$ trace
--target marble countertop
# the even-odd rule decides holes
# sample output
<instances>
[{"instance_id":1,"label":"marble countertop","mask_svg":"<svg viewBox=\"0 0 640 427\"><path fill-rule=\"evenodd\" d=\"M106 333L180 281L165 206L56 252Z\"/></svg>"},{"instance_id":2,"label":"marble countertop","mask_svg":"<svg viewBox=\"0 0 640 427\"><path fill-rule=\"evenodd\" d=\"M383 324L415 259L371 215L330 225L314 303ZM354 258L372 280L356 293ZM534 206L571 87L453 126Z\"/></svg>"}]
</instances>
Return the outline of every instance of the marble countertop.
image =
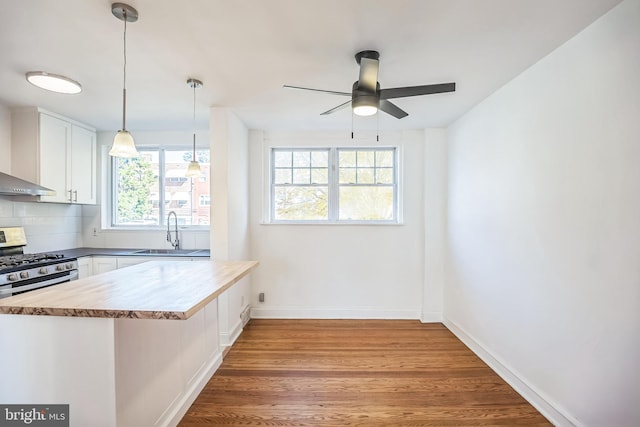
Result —
<instances>
[{"instance_id":1,"label":"marble countertop","mask_svg":"<svg viewBox=\"0 0 640 427\"><path fill-rule=\"evenodd\" d=\"M17 295L0 300L0 314L44 315L82 317L160 319L184 320L191 316L258 266L258 261L214 261L208 262L150 261L141 264Z\"/></svg>"}]
</instances>

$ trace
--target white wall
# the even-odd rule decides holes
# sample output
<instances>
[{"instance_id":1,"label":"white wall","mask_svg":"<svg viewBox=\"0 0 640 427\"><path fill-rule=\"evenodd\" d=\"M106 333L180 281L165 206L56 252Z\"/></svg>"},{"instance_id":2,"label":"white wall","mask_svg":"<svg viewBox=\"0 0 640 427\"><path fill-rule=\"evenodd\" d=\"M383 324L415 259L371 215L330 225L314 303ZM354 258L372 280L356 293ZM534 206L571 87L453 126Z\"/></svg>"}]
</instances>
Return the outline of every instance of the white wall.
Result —
<instances>
[{"instance_id":1,"label":"white wall","mask_svg":"<svg viewBox=\"0 0 640 427\"><path fill-rule=\"evenodd\" d=\"M447 193L447 142L445 129L426 129L424 145L424 219L424 283L421 321L426 322L443 322L443 292L445 280L445 265Z\"/></svg>"},{"instance_id":2,"label":"white wall","mask_svg":"<svg viewBox=\"0 0 640 427\"><path fill-rule=\"evenodd\" d=\"M9 109L0 104L0 172L11 173L11 157L12 153L11 146L11 114Z\"/></svg>"},{"instance_id":3,"label":"white wall","mask_svg":"<svg viewBox=\"0 0 640 427\"><path fill-rule=\"evenodd\" d=\"M251 257L260 261L260 266L252 275L252 317L329 318L420 318L422 305L424 246L423 206L423 182L424 131L382 134L378 144L374 138L352 141L348 133L272 133L250 131L250 215ZM263 224L263 208L268 196L268 174L265 170L271 146L373 146L378 145L398 145L400 149L404 183L404 225L275 225ZM259 292L265 292L265 303L258 303Z\"/></svg>"},{"instance_id":4,"label":"white wall","mask_svg":"<svg viewBox=\"0 0 640 427\"><path fill-rule=\"evenodd\" d=\"M449 192L447 285L445 292L445 318L448 325L516 383L522 381L519 389L560 425L572 423L588 426L640 426L640 243L640 0L626 0L591 26L498 91L449 128Z\"/></svg>"},{"instance_id":5,"label":"white wall","mask_svg":"<svg viewBox=\"0 0 640 427\"><path fill-rule=\"evenodd\" d=\"M211 144L211 241L212 260L236 260L249 259L248 211L249 207L248 192L248 130L235 114L224 108L213 107L210 112ZM246 277L218 297L221 345L230 346L241 332L243 325L239 315L250 305L250 277Z\"/></svg>"}]
</instances>

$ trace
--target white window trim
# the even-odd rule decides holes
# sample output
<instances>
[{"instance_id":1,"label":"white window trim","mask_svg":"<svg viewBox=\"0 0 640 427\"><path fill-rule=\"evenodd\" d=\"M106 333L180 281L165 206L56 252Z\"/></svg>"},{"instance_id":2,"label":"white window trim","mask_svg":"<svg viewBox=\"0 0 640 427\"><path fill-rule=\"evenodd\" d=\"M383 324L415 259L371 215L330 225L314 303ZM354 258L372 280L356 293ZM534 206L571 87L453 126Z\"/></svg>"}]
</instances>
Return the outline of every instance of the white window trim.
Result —
<instances>
[{"instance_id":1,"label":"white window trim","mask_svg":"<svg viewBox=\"0 0 640 427\"><path fill-rule=\"evenodd\" d=\"M358 143L346 144L333 144L324 146L314 145L310 146L304 145L269 145L265 139L263 143L262 157L263 171L262 214L261 225L308 225L331 226L394 226L403 225L403 166L404 162L402 146L398 144L362 145ZM396 220L311 220L272 220L272 185L271 185L273 161L272 154L273 150L281 149L286 150L298 150L331 149L330 157L334 151L336 156L338 149L368 150L377 148L384 149L391 148L395 149L396 157L395 173L396 177ZM328 197L338 197L330 192ZM329 175L336 172L329 170Z\"/></svg>"},{"instance_id":2,"label":"white window trim","mask_svg":"<svg viewBox=\"0 0 640 427\"><path fill-rule=\"evenodd\" d=\"M166 230L167 224L163 223L166 221L166 212L164 212L164 206L160 207L162 213L160 214L163 224L157 225L115 225L113 216L115 207L114 174L113 167L114 163L111 156L107 154L108 146L102 146L102 155L105 160L102 164L106 173L102 175L103 182L108 182L106 194L103 200L107 202L101 209L103 219L101 227L103 231L113 230L114 231L143 231ZM164 150L176 150L180 151L191 150L188 146L182 145L164 145L160 146L154 145L139 145L138 149L155 150L160 150L160 157L164 159ZM194 231L210 231L210 225L179 225L179 230ZM200 146L196 145L196 151L211 149L207 146ZM164 170L160 170L159 180L164 180Z\"/></svg>"}]
</instances>

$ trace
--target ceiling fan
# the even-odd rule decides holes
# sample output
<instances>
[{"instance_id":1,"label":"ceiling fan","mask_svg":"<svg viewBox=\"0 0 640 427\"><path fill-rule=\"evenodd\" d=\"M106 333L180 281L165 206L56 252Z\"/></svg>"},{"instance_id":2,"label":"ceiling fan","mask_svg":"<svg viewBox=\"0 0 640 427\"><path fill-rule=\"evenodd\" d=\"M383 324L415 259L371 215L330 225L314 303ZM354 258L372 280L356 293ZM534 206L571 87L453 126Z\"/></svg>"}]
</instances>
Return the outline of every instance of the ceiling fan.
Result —
<instances>
[{"instance_id":1,"label":"ceiling fan","mask_svg":"<svg viewBox=\"0 0 640 427\"><path fill-rule=\"evenodd\" d=\"M449 83L381 89L378 81L379 57L379 52L371 50L367 50L356 53L355 57L356 61L360 66L359 79L353 84L351 93L285 85L284 87L289 88L313 91L345 96L352 96L350 100L320 114L327 115L352 105L354 114L364 116L374 115L379 109L399 119L405 117L409 114L388 100L388 99L451 92L455 91L455 83Z\"/></svg>"}]
</instances>

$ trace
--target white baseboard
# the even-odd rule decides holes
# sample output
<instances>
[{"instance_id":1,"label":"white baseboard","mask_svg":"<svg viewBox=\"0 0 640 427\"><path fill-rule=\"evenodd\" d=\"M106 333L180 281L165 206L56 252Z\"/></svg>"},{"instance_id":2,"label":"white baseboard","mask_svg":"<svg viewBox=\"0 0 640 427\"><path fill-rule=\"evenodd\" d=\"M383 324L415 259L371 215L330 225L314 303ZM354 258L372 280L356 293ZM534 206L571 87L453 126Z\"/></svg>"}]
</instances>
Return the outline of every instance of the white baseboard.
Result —
<instances>
[{"instance_id":1,"label":"white baseboard","mask_svg":"<svg viewBox=\"0 0 640 427\"><path fill-rule=\"evenodd\" d=\"M440 312L423 312L420 319L422 323L442 323L443 319L442 312L438 311Z\"/></svg>"},{"instance_id":2,"label":"white baseboard","mask_svg":"<svg viewBox=\"0 0 640 427\"><path fill-rule=\"evenodd\" d=\"M242 319L239 318L230 331L226 332L220 332L220 340L221 346L226 347L232 346L237 339L240 335L243 329Z\"/></svg>"},{"instance_id":3,"label":"white baseboard","mask_svg":"<svg viewBox=\"0 0 640 427\"><path fill-rule=\"evenodd\" d=\"M240 315L241 322L242 326L240 327L244 328L249 321L251 317L251 308L248 304L243 310Z\"/></svg>"},{"instance_id":4,"label":"white baseboard","mask_svg":"<svg viewBox=\"0 0 640 427\"><path fill-rule=\"evenodd\" d=\"M309 307L252 307L251 312L251 318L276 319L412 319L421 319L421 314L419 310L391 309L366 308L340 309Z\"/></svg>"},{"instance_id":5,"label":"white baseboard","mask_svg":"<svg viewBox=\"0 0 640 427\"><path fill-rule=\"evenodd\" d=\"M456 324L444 316L443 321L444 325L479 357L493 370L534 407L553 424L558 427L569 427L580 426L580 423L565 410L561 409L560 405L554 402L532 386L519 374L473 338L469 334Z\"/></svg>"},{"instance_id":6,"label":"white baseboard","mask_svg":"<svg viewBox=\"0 0 640 427\"><path fill-rule=\"evenodd\" d=\"M197 377L191 384L165 411L156 423L156 426L176 426L184 416L191 405L196 399L210 379L220 366L222 362L222 352L218 351L201 370L197 375Z\"/></svg>"}]
</instances>

